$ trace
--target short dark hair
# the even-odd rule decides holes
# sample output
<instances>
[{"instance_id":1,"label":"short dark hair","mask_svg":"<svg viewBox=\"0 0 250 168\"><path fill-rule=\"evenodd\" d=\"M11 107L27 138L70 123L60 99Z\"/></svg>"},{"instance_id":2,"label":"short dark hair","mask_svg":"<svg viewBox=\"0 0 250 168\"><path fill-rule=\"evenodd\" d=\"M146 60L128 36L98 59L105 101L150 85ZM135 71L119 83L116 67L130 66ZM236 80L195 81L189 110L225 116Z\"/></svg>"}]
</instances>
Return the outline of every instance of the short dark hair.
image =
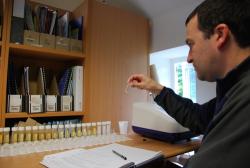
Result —
<instances>
[{"instance_id":1,"label":"short dark hair","mask_svg":"<svg viewBox=\"0 0 250 168\"><path fill-rule=\"evenodd\" d=\"M205 37L206 38L210 38L210 37L214 32L214 28L219 24L223 23L227 25L232 33L239 47L243 48L250 47L250 0L206 0L203 2L193 10L187 18L185 24L187 25L192 18L197 15L198 17L198 28L204 33Z\"/></svg>"}]
</instances>

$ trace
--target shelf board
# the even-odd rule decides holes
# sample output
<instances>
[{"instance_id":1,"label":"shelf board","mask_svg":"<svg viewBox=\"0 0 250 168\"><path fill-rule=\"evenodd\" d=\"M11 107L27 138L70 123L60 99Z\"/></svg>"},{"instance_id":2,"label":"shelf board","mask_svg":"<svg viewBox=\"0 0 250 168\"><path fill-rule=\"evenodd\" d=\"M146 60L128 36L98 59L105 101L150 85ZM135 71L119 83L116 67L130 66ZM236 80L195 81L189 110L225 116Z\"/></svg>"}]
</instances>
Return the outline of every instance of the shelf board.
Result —
<instances>
[{"instance_id":1,"label":"shelf board","mask_svg":"<svg viewBox=\"0 0 250 168\"><path fill-rule=\"evenodd\" d=\"M29 114L25 112L13 113L5 113L5 118L7 119L16 118L20 118L37 117L55 117L72 116L83 116L84 114L83 112L79 112L72 111L68 112L47 112L43 113Z\"/></svg>"},{"instance_id":2,"label":"shelf board","mask_svg":"<svg viewBox=\"0 0 250 168\"><path fill-rule=\"evenodd\" d=\"M10 53L13 55L22 55L26 57L39 58L43 58L58 59L63 60L61 59L70 60L81 60L85 57L83 53L76 52L72 52L60 50L46 48L33 46L18 44L16 44L10 43L9 46Z\"/></svg>"}]
</instances>

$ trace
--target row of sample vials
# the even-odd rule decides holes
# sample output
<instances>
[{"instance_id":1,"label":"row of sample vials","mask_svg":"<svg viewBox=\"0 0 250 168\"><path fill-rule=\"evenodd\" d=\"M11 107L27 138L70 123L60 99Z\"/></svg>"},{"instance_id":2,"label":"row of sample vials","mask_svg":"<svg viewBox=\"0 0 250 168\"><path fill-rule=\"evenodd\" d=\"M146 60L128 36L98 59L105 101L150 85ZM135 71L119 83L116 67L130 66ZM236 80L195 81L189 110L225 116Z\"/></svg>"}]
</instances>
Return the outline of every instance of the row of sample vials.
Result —
<instances>
[{"instance_id":1,"label":"row of sample vials","mask_svg":"<svg viewBox=\"0 0 250 168\"><path fill-rule=\"evenodd\" d=\"M71 138L53 139L48 140L36 141L23 142L11 144L5 144L0 146L0 157L4 157L20 155L34 153L50 151L54 151L80 148L83 147L88 147L113 143L125 141L130 140L130 138L125 135L117 134L113 132L114 133L104 135L90 136L83 137L85 136Z\"/></svg>"},{"instance_id":2,"label":"row of sample vials","mask_svg":"<svg viewBox=\"0 0 250 168\"><path fill-rule=\"evenodd\" d=\"M21 127L23 126L15 127L8 127L0 128L0 145L5 144L13 144L22 142L39 141L54 139L70 138L86 136L94 136L107 135L111 134L112 129L111 125L111 121L104 121L102 122L80 123L74 124L70 124L48 125L31 126Z\"/></svg>"}]
</instances>

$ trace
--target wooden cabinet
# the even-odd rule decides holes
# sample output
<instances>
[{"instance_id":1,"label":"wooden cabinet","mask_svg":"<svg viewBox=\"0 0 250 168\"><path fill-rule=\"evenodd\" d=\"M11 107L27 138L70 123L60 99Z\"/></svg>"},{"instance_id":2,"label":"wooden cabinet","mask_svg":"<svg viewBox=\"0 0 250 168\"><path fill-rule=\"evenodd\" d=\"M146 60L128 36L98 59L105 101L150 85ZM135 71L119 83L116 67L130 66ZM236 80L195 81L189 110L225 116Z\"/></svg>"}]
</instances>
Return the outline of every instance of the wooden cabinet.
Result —
<instances>
[{"instance_id":1,"label":"wooden cabinet","mask_svg":"<svg viewBox=\"0 0 250 168\"><path fill-rule=\"evenodd\" d=\"M23 120L29 117L48 120L51 118L58 117L62 118L77 117L85 121L99 121L110 120L115 124L120 120L127 120L131 121L132 111L132 103L136 101L147 101L147 93L134 89L130 89L127 95L124 91L126 87L127 78L133 73L148 73L149 37L149 24L147 19L132 12L95 1L96 0L86 0L73 11L73 16L84 16L83 39L83 52L79 53L67 51L62 51L31 46L20 44L14 44L10 42L12 6L11 1L6 1L5 7L3 33L2 42L0 42L1 51L0 78L0 101L1 111L0 126L6 126L12 120ZM84 107L82 112L48 112L36 114L18 113L7 113L6 107L7 97L7 81L8 67L10 59L19 66L33 65L40 66L45 66L56 72L60 72L63 68L78 65L84 65L84 71L83 96Z\"/></svg>"}]
</instances>

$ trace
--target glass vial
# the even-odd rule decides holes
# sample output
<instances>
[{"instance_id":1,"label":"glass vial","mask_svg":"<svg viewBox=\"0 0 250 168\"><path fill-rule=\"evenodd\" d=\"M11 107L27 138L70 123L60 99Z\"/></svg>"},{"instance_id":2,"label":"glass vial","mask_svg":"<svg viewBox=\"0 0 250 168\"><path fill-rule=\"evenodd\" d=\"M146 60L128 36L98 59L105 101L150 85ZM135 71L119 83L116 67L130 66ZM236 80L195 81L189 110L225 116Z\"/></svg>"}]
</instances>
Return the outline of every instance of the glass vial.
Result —
<instances>
[{"instance_id":1,"label":"glass vial","mask_svg":"<svg viewBox=\"0 0 250 168\"><path fill-rule=\"evenodd\" d=\"M26 142L30 142L32 138L31 134L32 136L31 131L31 126L26 126L25 129L25 140Z\"/></svg>"},{"instance_id":2,"label":"glass vial","mask_svg":"<svg viewBox=\"0 0 250 168\"><path fill-rule=\"evenodd\" d=\"M3 136L4 132L3 134L3 128L0 128L0 145L4 144L3 143Z\"/></svg>"},{"instance_id":3,"label":"glass vial","mask_svg":"<svg viewBox=\"0 0 250 168\"><path fill-rule=\"evenodd\" d=\"M76 131L77 137L81 137L82 135L81 123L77 123L79 124L76 124Z\"/></svg>"},{"instance_id":4,"label":"glass vial","mask_svg":"<svg viewBox=\"0 0 250 168\"><path fill-rule=\"evenodd\" d=\"M38 126L39 131L38 132L38 137L40 141L45 140L45 131L44 127L45 129L44 125L39 125L41 126Z\"/></svg>"},{"instance_id":5,"label":"glass vial","mask_svg":"<svg viewBox=\"0 0 250 168\"><path fill-rule=\"evenodd\" d=\"M55 125L52 125L52 139L58 139L58 132L57 127L59 126Z\"/></svg>"},{"instance_id":6,"label":"glass vial","mask_svg":"<svg viewBox=\"0 0 250 168\"><path fill-rule=\"evenodd\" d=\"M5 127L3 130L3 143L5 144L9 144L10 142L10 127Z\"/></svg>"},{"instance_id":7,"label":"glass vial","mask_svg":"<svg viewBox=\"0 0 250 168\"><path fill-rule=\"evenodd\" d=\"M26 127L18 127L18 142L23 142L24 141L25 129L24 128Z\"/></svg>"},{"instance_id":8,"label":"glass vial","mask_svg":"<svg viewBox=\"0 0 250 168\"><path fill-rule=\"evenodd\" d=\"M45 139L48 140L52 139L52 134L51 131L52 133L51 129L51 125L46 125L45 128Z\"/></svg>"},{"instance_id":9,"label":"glass vial","mask_svg":"<svg viewBox=\"0 0 250 168\"><path fill-rule=\"evenodd\" d=\"M38 126L32 126L32 141L37 141L38 139Z\"/></svg>"},{"instance_id":10,"label":"glass vial","mask_svg":"<svg viewBox=\"0 0 250 168\"><path fill-rule=\"evenodd\" d=\"M97 134L99 137L102 133L102 123L101 122L97 122Z\"/></svg>"},{"instance_id":11,"label":"glass vial","mask_svg":"<svg viewBox=\"0 0 250 168\"><path fill-rule=\"evenodd\" d=\"M18 141L18 127L12 127L11 130L12 131L11 134L11 143L17 143Z\"/></svg>"}]
</instances>

